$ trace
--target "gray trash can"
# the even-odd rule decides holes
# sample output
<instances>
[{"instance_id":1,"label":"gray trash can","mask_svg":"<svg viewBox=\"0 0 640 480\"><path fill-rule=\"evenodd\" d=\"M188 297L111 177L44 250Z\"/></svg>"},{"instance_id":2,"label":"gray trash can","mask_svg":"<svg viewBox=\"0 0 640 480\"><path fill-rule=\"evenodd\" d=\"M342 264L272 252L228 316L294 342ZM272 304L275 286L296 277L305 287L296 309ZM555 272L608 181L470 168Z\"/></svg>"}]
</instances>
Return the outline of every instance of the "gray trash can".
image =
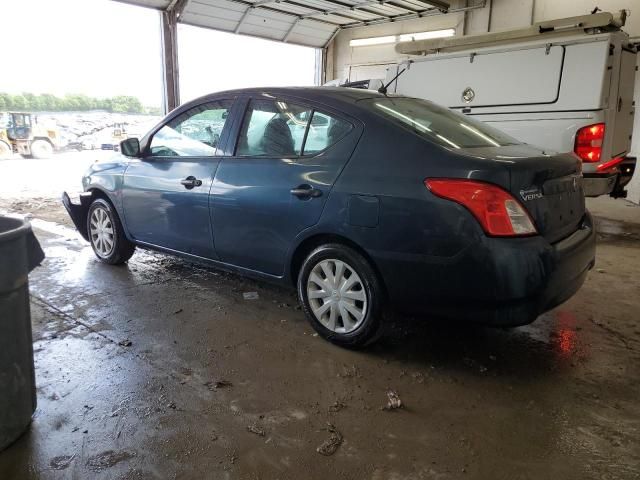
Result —
<instances>
[{"instance_id":1,"label":"gray trash can","mask_svg":"<svg viewBox=\"0 0 640 480\"><path fill-rule=\"evenodd\" d=\"M4 217L0 216L0 451L17 439L28 427L36 407L36 397L28 280L28 273L43 260L44 254L28 223L18 219Z\"/></svg>"}]
</instances>

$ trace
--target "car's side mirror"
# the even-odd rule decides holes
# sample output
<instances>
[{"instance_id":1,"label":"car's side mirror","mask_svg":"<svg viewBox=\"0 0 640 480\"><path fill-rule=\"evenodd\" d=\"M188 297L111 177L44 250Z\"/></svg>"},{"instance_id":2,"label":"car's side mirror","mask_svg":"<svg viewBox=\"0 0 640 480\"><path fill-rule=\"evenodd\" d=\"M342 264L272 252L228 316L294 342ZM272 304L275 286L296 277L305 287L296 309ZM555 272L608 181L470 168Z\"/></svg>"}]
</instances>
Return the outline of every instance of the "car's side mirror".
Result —
<instances>
[{"instance_id":1,"label":"car's side mirror","mask_svg":"<svg viewBox=\"0 0 640 480\"><path fill-rule=\"evenodd\" d=\"M135 138L129 138L120 142L120 149L123 155L129 157L133 157L138 158L141 156L139 139Z\"/></svg>"}]
</instances>

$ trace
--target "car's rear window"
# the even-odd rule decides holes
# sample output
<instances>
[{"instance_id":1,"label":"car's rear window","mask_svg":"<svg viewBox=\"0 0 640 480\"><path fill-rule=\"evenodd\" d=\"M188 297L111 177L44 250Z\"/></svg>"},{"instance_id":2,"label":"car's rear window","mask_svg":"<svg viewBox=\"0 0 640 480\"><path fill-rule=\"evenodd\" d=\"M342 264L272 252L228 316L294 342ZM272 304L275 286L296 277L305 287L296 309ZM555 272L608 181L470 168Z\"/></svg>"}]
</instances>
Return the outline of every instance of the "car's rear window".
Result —
<instances>
[{"instance_id":1,"label":"car's rear window","mask_svg":"<svg viewBox=\"0 0 640 480\"><path fill-rule=\"evenodd\" d=\"M389 97L385 98L372 98L363 100L363 103L390 120L412 130L416 133L436 143L449 148L496 147L500 146L520 144L521 142L500 131L486 124L459 113L425 100L401 97Z\"/></svg>"}]
</instances>

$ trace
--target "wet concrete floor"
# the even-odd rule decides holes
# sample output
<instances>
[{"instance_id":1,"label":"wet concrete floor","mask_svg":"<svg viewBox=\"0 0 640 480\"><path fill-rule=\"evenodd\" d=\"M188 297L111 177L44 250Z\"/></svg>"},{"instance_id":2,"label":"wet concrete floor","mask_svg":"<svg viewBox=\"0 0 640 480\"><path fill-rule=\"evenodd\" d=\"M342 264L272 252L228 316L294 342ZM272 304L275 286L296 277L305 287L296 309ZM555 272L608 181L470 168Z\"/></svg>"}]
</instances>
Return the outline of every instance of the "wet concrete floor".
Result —
<instances>
[{"instance_id":1,"label":"wet concrete floor","mask_svg":"<svg viewBox=\"0 0 640 480\"><path fill-rule=\"evenodd\" d=\"M293 292L194 265L172 257L138 250L127 266L111 267L96 261L90 248L72 230L36 220L33 225L48 257L30 276L39 408L27 433L0 455L0 479L398 479L640 479L640 239L637 226L608 223L598 245L598 263L584 287L572 300L526 327L505 330L416 319L396 320L381 343L362 351L345 351L316 337L299 309ZM405 408L384 411L390 389L397 392ZM245 300L242 293L256 291L260 299Z\"/></svg>"}]
</instances>

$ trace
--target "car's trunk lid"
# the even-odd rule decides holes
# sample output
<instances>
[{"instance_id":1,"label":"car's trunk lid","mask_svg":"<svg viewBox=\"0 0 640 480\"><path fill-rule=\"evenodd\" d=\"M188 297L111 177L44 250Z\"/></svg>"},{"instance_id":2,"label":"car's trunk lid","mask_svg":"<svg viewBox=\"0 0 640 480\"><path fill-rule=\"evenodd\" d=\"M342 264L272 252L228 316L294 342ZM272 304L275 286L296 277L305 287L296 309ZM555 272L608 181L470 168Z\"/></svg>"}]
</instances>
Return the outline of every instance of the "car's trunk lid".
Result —
<instances>
[{"instance_id":1,"label":"car's trunk lid","mask_svg":"<svg viewBox=\"0 0 640 480\"><path fill-rule=\"evenodd\" d=\"M580 159L570 154L549 154L528 145L512 145L510 146L466 149L475 156L481 156L488 160L494 160L509 171L510 182L509 191L528 211L539 233L552 243L567 237L579 228L585 213L585 204Z\"/></svg>"}]
</instances>

